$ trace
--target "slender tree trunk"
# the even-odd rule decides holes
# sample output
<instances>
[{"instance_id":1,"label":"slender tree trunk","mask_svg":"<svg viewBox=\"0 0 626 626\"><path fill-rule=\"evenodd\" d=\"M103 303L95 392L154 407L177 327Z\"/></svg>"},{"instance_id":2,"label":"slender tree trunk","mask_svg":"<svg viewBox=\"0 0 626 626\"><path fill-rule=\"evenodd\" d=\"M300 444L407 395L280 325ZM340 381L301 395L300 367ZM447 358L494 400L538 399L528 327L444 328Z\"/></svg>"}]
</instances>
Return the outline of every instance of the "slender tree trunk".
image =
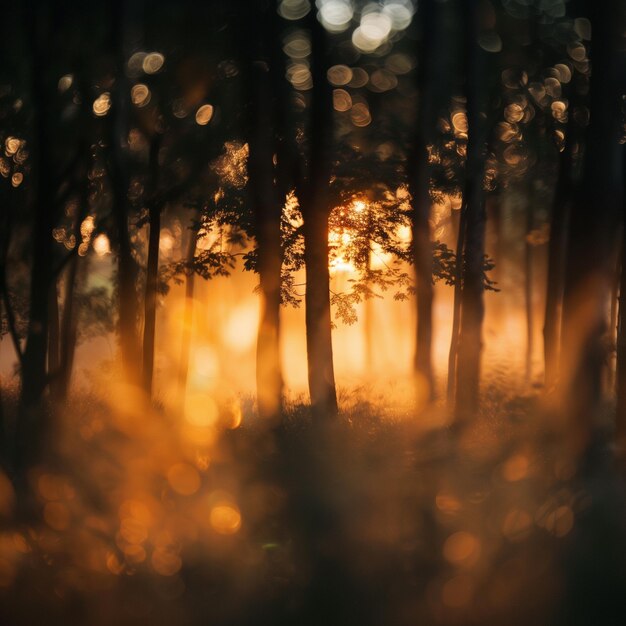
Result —
<instances>
[{"instance_id":1,"label":"slender tree trunk","mask_svg":"<svg viewBox=\"0 0 626 626\"><path fill-rule=\"evenodd\" d=\"M531 200L530 204L527 208L526 215L527 220L526 227L525 250L525 300L526 334L525 369L525 376L527 385L531 382L532 374L533 346L534 332L533 281L534 268L533 263L534 259L532 242L530 240L531 234L534 228L534 194L531 193Z\"/></svg>"},{"instance_id":2,"label":"slender tree trunk","mask_svg":"<svg viewBox=\"0 0 626 626\"><path fill-rule=\"evenodd\" d=\"M338 412L333 360L331 322L328 230L329 206L328 189L330 177L328 144L332 131L332 93L326 76L327 66L326 40L323 26L319 22L312 11L310 20L312 33L312 72L314 85L311 96L311 115L309 133L309 174L306 190L298 195L303 215L304 252L306 279L305 308L308 377L312 408L316 419L333 418Z\"/></svg>"},{"instance_id":3,"label":"slender tree trunk","mask_svg":"<svg viewBox=\"0 0 626 626\"><path fill-rule=\"evenodd\" d=\"M58 391L57 398L60 403L67 400L71 379L77 342L78 329L76 308L74 300L80 265L80 274L84 273L86 266L86 260L76 256L71 262L66 278L63 313L61 325L61 357L60 370L58 378Z\"/></svg>"},{"instance_id":4,"label":"slender tree trunk","mask_svg":"<svg viewBox=\"0 0 626 626\"><path fill-rule=\"evenodd\" d=\"M487 240L487 254L493 259L494 265L492 272L492 278L502 291L502 281L506 273L502 266L505 261L504 245L502 196L503 196L502 190L499 186L497 189L487 195L486 199L487 227L486 242ZM499 331L502 329L502 321L504 309L503 297L498 297L493 299L492 309L495 322Z\"/></svg>"},{"instance_id":5,"label":"slender tree trunk","mask_svg":"<svg viewBox=\"0 0 626 626\"><path fill-rule=\"evenodd\" d=\"M199 225L195 224L190 230L186 258L188 267L186 271L185 292L185 299L183 319L183 332L181 342L181 351L178 374L178 389L180 396L179 406L184 409L189 367L189 360L192 334L193 330L193 316L194 302L195 272L191 267L195 257Z\"/></svg>"},{"instance_id":6,"label":"slender tree trunk","mask_svg":"<svg viewBox=\"0 0 626 626\"><path fill-rule=\"evenodd\" d=\"M461 300L463 273L466 219L466 206L463 204L459 212L457 239L455 273L455 279L453 301L453 315L450 348L448 358L447 385L447 397L448 403L452 403L455 397L458 347L461 312Z\"/></svg>"},{"instance_id":7,"label":"slender tree trunk","mask_svg":"<svg viewBox=\"0 0 626 626\"><path fill-rule=\"evenodd\" d=\"M626 146L622 150L622 219L621 268L619 290L618 325L616 347L616 393L617 397L616 414L616 438L623 454L626 443Z\"/></svg>"},{"instance_id":8,"label":"slender tree trunk","mask_svg":"<svg viewBox=\"0 0 626 626\"><path fill-rule=\"evenodd\" d=\"M13 224L13 206L8 206L8 199L5 198L7 204L3 211L3 216L2 229L0 229L0 249L2 255L0 265L0 297L5 311L8 333L10 337L17 361L20 366L20 377L23 358L23 353L14 312L10 298L7 280L7 264Z\"/></svg>"},{"instance_id":9,"label":"slender tree trunk","mask_svg":"<svg viewBox=\"0 0 626 626\"><path fill-rule=\"evenodd\" d=\"M559 170L552 210L548 251L548 265L545 312L543 333L544 339L545 385L547 391L554 388L558 379L558 370L562 303L569 214L572 186L572 171L574 140L573 112L570 111L570 121L567 132L566 143L559 160Z\"/></svg>"},{"instance_id":10,"label":"slender tree trunk","mask_svg":"<svg viewBox=\"0 0 626 626\"><path fill-rule=\"evenodd\" d=\"M58 377L61 359L60 356L60 321L58 295L58 287L55 279L49 289L49 321L48 344L48 359L47 368L51 381L51 390L56 386L54 382Z\"/></svg>"},{"instance_id":11,"label":"slender tree trunk","mask_svg":"<svg viewBox=\"0 0 626 626\"><path fill-rule=\"evenodd\" d=\"M57 403L64 403L67 399L71 381L78 335L78 314L75 304L75 293L86 280L89 257L76 254L69 260L69 266L65 273L65 287L63 299L63 313L60 325L60 357L59 372L55 379L53 391ZM89 203L90 181L89 176L91 165L91 142L88 132L91 128L93 118L89 101L90 86L88 66L84 57L80 57L75 60L79 68L77 81L82 97L81 115L84 135L79 146L80 163L79 204L73 226L74 236L77 242L81 239L81 225L89 211Z\"/></svg>"},{"instance_id":12,"label":"slender tree trunk","mask_svg":"<svg viewBox=\"0 0 626 626\"><path fill-rule=\"evenodd\" d=\"M124 32L124 2L120 0L112 0L111 5L111 51L115 66L115 83L113 91L113 105L109 114L109 167L111 176L112 198L112 207L117 238L118 256L117 271L119 306L119 345L123 369L128 380L135 384L139 382L140 360L140 351L137 324L139 307L137 293L138 268L133 256L129 229L128 198L129 178L127 158L128 146L128 131L127 116L129 85L125 77Z\"/></svg>"},{"instance_id":13,"label":"slender tree trunk","mask_svg":"<svg viewBox=\"0 0 626 626\"><path fill-rule=\"evenodd\" d=\"M612 283L610 299L609 332L609 359L607 364L606 383L606 392L613 393L616 389L617 351L618 331L618 316L621 276L622 258L623 254L621 245L620 244L615 264L615 271ZM623 233L620 238L623 242Z\"/></svg>"},{"instance_id":14,"label":"slender tree trunk","mask_svg":"<svg viewBox=\"0 0 626 626\"><path fill-rule=\"evenodd\" d=\"M22 385L20 397L20 406L16 434L16 465L19 471L32 464L39 456L48 426L46 417L47 413L41 405L47 384L47 354L49 323L49 303L50 287L53 281L52 271L53 245L52 233L55 212L51 206L55 197L52 168L54 161L48 152L53 143L44 107L49 98L45 82L47 74L45 60L49 52L47 37L41 34L41 21L47 17L32 1L28 11L28 19L30 23L32 48L32 100L35 104L34 115L34 170L36 178L36 186L32 243L32 260L30 277L29 308L29 319L22 365Z\"/></svg>"},{"instance_id":15,"label":"slender tree trunk","mask_svg":"<svg viewBox=\"0 0 626 626\"><path fill-rule=\"evenodd\" d=\"M435 4L432 0L423 0L419 7L420 13L421 38L417 84L419 100L413 145L413 165L414 169L409 178L409 184L412 200L412 215L413 249L416 284L417 312L416 346L414 361L414 370L419 383L425 387L427 400L432 400L434 396L434 384L432 362L432 311L434 295L433 286L433 263L430 224L431 201L430 194L430 175L427 149L435 122L433 100L433 91L437 78L434 74L436 69L433 41L437 39Z\"/></svg>"},{"instance_id":16,"label":"slender tree trunk","mask_svg":"<svg viewBox=\"0 0 626 626\"><path fill-rule=\"evenodd\" d=\"M282 251L281 240L281 214L285 195L277 178L284 167L274 168L274 155L282 161L284 155L279 153L280 142L278 129L279 119L284 116L281 93L281 82L284 74L281 70L280 57L272 48L280 38L275 31L275 19L272 12L261 8L259 14L253 13L257 20L250 32L256 32L255 40L258 46L250 49L250 90L251 102L249 124L249 183L254 211L254 221L258 255L258 268L261 297L260 317L257 339L256 362L257 404L260 418L278 423L282 408L282 391L283 385L280 360L280 318ZM275 41L269 42L264 39L273 33Z\"/></svg>"},{"instance_id":17,"label":"slender tree trunk","mask_svg":"<svg viewBox=\"0 0 626 626\"><path fill-rule=\"evenodd\" d=\"M147 270L144 309L143 350L143 387L149 398L152 394L154 369L156 322L157 295L158 289L158 271L161 213L159 207L150 209L150 215Z\"/></svg>"},{"instance_id":18,"label":"slender tree trunk","mask_svg":"<svg viewBox=\"0 0 626 626\"><path fill-rule=\"evenodd\" d=\"M4 377L0 375L0 467L6 467L8 460L8 442L6 417L4 405ZM3 307L2 301L0 299L0 315L1 315ZM2 339L0 339L0 352L2 347Z\"/></svg>"},{"instance_id":19,"label":"slender tree trunk","mask_svg":"<svg viewBox=\"0 0 626 626\"><path fill-rule=\"evenodd\" d=\"M372 298L366 298L363 303L363 314L364 336L365 353L366 377L371 379L374 369L374 347L373 343L374 325L374 308ZM372 251L370 246L368 252L367 265L367 269L368 276L371 269L371 259ZM368 236L371 232L371 212L368 206L367 210L368 230Z\"/></svg>"},{"instance_id":20,"label":"slender tree trunk","mask_svg":"<svg viewBox=\"0 0 626 626\"><path fill-rule=\"evenodd\" d=\"M621 180L621 147L618 142L620 111L619 87L620 67L618 52L620 3L616 0L608 0L602 3L590 2L589 10L593 31L591 58L595 70L590 81L590 121L586 134L582 184L574 199L568 236L567 268L565 277L560 368L565 415L568 419L568 441L574 454L584 453L593 439L595 428L594 421L601 398L603 365L606 361L606 304L608 300L620 210L619 204Z\"/></svg>"},{"instance_id":21,"label":"slender tree trunk","mask_svg":"<svg viewBox=\"0 0 626 626\"><path fill-rule=\"evenodd\" d=\"M158 280L159 247L161 214L159 209L154 207L149 210L150 216L148 251L148 259L146 273L146 279L144 309L143 348L142 354L143 366L143 387L149 398L152 394L155 350L156 316Z\"/></svg>"},{"instance_id":22,"label":"slender tree trunk","mask_svg":"<svg viewBox=\"0 0 626 626\"><path fill-rule=\"evenodd\" d=\"M330 284L328 263L329 257L327 216L323 215L315 217L310 215L304 224L306 282L305 311L306 325L308 380L313 410L317 417L334 417L337 412L337 400L335 386L332 347L330 304Z\"/></svg>"},{"instance_id":23,"label":"slender tree trunk","mask_svg":"<svg viewBox=\"0 0 626 626\"><path fill-rule=\"evenodd\" d=\"M150 181L152 197L149 208L149 234L144 307L143 349L142 355L143 359L143 385L145 393L148 397L152 396L154 370L157 298L158 289L159 251L162 206L156 199L159 171L158 157L161 143L158 133L151 142L150 155Z\"/></svg>"},{"instance_id":24,"label":"slender tree trunk","mask_svg":"<svg viewBox=\"0 0 626 626\"><path fill-rule=\"evenodd\" d=\"M487 132L487 125L481 102L487 89L484 62L485 53L479 46L477 40L480 6L476 3L466 3L465 7L467 80L466 90L468 125L468 139L466 169L463 202L466 215L465 240L463 255L463 276L461 288L461 312L457 361L456 412L459 419L475 413L478 407L482 340L482 326L484 315L484 270L486 213L483 186L484 168Z\"/></svg>"}]
</instances>

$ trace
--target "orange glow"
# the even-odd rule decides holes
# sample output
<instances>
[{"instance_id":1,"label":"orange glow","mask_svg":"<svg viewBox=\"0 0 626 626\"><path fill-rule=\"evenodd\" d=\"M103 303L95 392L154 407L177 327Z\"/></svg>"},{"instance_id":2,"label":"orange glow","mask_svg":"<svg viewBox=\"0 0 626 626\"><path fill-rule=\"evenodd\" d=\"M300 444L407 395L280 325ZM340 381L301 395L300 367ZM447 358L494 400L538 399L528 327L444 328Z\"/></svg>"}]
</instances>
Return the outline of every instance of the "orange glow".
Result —
<instances>
[{"instance_id":1,"label":"orange glow","mask_svg":"<svg viewBox=\"0 0 626 626\"><path fill-rule=\"evenodd\" d=\"M443 552L446 559L450 562L457 565L470 565L475 563L478 559L480 555L480 542L476 536L466 531L460 531L450 536L445 542Z\"/></svg>"},{"instance_id":2,"label":"orange glow","mask_svg":"<svg viewBox=\"0 0 626 626\"><path fill-rule=\"evenodd\" d=\"M167 478L170 485L175 492L181 495L191 495L200 489L200 477L196 469L191 465L184 463L178 463L173 465L168 469Z\"/></svg>"},{"instance_id":3,"label":"orange glow","mask_svg":"<svg viewBox=\"0 0 626 626\"><path fill-rule=\"evenodd\" d=\"M232 504L218 504L211 509L210 516L210 523L213 529L219 534L228 535L234 534L238 532L241 526L241 515L237 507Z\"/></svg>"},{"instance_id":4,"label":"orange glow","mask_svg":"<svg viewBox=\"0 0 626 626\"><path fill-rule=\"evenodd\" d=\"M193 392L187 395L185 405L185 418L191 425L202 427L206 427L214 425L218 418L218 408L216 403L209 394L201 392Z\"/></svg>"},{"instance_id":5,"label":"orange glow","mask_svg":"<svg viewBox=\"0 0 626 626\"><path fill-rule=\"evenodd\" d=\"M236 352L245 352L253 347L256 341L258 320L259 312L258 301L255 301L250 304L237 307L230 315L225 327L224 334L224 340L227 346Z\"/></svg>"},{"instance_id":6,"label":"orange glow","mask_svg":"<svg viewBox=\"0 0 626 626\"><path fill-rule=\"evenodd\" d=\"M182 559L175 553L166 549L157 548L154 551L151 558L151 564L154 570L159 574L163 576L173 576L182 568Z\"/></svg>"}]
</instances>

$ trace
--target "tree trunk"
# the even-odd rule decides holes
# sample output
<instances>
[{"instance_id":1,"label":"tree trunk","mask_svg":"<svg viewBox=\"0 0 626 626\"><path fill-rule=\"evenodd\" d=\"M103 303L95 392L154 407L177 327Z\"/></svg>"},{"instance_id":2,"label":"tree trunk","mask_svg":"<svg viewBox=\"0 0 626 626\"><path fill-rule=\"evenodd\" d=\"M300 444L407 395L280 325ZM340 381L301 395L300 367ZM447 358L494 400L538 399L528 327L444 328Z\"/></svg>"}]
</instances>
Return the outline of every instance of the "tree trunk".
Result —
<instances>
[{"instance_id":1,"label":"tree trunk","mask_svg":"<svg viewBox=\"0 0 626 626\"><path fill-rule=\"evenodd\" d=\"M49 289L49 321L48 344L48 352L47 369L50 379L51 392L55 386L55 382L58 377L61 359L60 356L60 321L58 295L58 287L55 279Z\"/></svg>"},{"instance_id":2,"label":"tree trunk","mask_svg":"<svg viewBox=\"0 0 626 626\"><path fill-rule=\"evenodd\" d=\"M34 213L32 259L30 278L29 305L29 319L22 365L22 383L16 432L16 465L19 471L31 465L39 456L48 426L46 418L47 413L41 405L47 384L47 354L49 323L49 301L51 285L53 281L52 275L54 211L50 205L54 202L55 194L52 169L55 163L49 152L53 142L46 116L45 104L49 99L45 84L46 70L45 60L49 52L47 37L40 32L41 21L47 17L33 2L28 12L32 50L32 101L34 105L34 152L33 167L36 178L36 190L34 200Z\"/></svg>"},{"instance_id":3,"label":"tree trunk","mask_svg":"<svg viewBox=\"0 0 626 626\"><path fill-rule=\"evenodd\" d=\"M429 188L430 184L430 175L427 149L435 123L433 100L433 90L437 81L433 41L437 39L435 6L433 0L424 0L420 5L420 18L421 36L417 85L419 101L413 144L413 165L414 169L409 178L409 184L412 200L412 215L413 249L416 285L417 313L416 345L414 361L414 369L419 388L424 387L427 400L432 400L434 396L434 384L432 362L432 311L434 295L433 286L433 263L430 224L431 201Z\"/></svg>"},{"instance_id":4,"label":"tree trunk","mask_svg":"<svg viewBox=\"0 0 626 626\"><path fill-rule=\"evenodd\" d=\"M463 194L463 202L465 214L465 243L463 251L463 275L461 289L461 308L456 378L456 408L457 418L463 418L474 414L478 408L482 338L482 326L484 315L484 271L486 214L483 184L487 128L482 101L487 90L484 63L485 52L478 45L477 38L480 16L478 3L465 3L465 10L467 81L466 89L468 128L468 138L465 183Z\"/></svg>"},{"instance_id":5,"label":"tree trunk","mask_svg":"<svg viewBox=\"0 0 626 626\"><path fill-rule=\"evenodd\" d=\"M618 325L616 347L616 392L617 396L616 417L616 438L622 454L626 445L626 146L622 150L622 217L621 268L619 292Z\"/></svg>"},{"instance_id":6,"label":"tree trunk","mask_svg":"<svg viewBox=\"0 0 626 626\"><path fill-rule=\"evenodd\" d=\"M158 156L161 143L158 133L152 140L150 150L150 182L152 197L149 207L149 234L144 305L144 321L142 354L143 388L149 399L152 395L154 369L156 322L156 315L158 288L159 250L161 223L161 205L156 198L158 187L158 179L159 171Z\"/></svg>"},{"instance_id":7,"label":"tree trunk","mask_svg":"<svg viewBox=\"0 0 626 626\"><path fill-rule=\"evenodd\" d=\"M186 259L188 266L186 273L185 290L185 298L183 324L183 332L181 342L181 352L179 364L178 377L179 406L184 410L184 400L185 402L189 365L189 359L193 326L193 320L195 273L191 267L196 254L197 240L199 225L194 225L190 230Z\"/></svg>"},{"instance_id":8,"label":"tree trunk","mask_svg":"<svg viewBox=\"0 0 626 626\"><path fill-rule=\"evenodd\" d=\"M327 215L309 215L304 224L306 284L305 306L308 377L313 413L320 418L333 418L337 412L337 401L334 376L331 329L329 261L328 237L328 226Z\"/></svg>"},{"instance_id":9,"label":"tree trunk","mask_svg":"<svg viewBox=\"0 0 626 626\"><path fill-rule=\"evenodd\" d=\"M63 313L61 324L61 333L60 337L61 355L56 397L59 402L63 402L67 399L70 385L74 362L78 333L78 326L77 313L75 305L75 294L77 283L82 282L81 278L86 274L87 259L76 256L70 263L66 277Z\"/></svg>"},{"instance_id":10,"label":"tree trunk","mask_svg":"<svg viewBox=\"0 0 626 626\"><path fill-rule=\"evenodd\" d=\"M606 313L618 227L621 178L621 149L618 140L620 114L618 46L619 36L616 17L620 8L618 0L608 0L601 3L591 2L589 8L593 31L592 62L595 68L590 85L590 122L587 126L582 184L573 201L568 238L567 264L565 277L560 369L565 415L568 421L568 439L574 455L584 453L592 441L595 429L594 421L601 398L603 365L606 361Z\"/></svg>"},{"instance_id":11,"label":"tree trunk","mask_svg":"<svg viewBox=\"0 0 626 626\"><path fill-rule=\"evenodd\" d=\"M0 254L2 255L0 259L0 298L4 307L8 333L10 337L17 361L20 367L20 377L23 358L23 354L19 336L14 312L10 298L7 280L7 268L9 249L11 241L13 222L13 205L9 205L8 197L3 194L3 201L7 203L2 212L3 216L2 228L0 230Z\"/></svg>"},{"instance_id":12,"label":"tree trunk","mask_svg":"<svg viewBox=\"0 0 626 626\"><path fill-rule=\"evenodd\" d=\"M574 140L573 112L570 110L570 120L568 127L565 146L560 155L558 176L552 209L548 255L548 267L546 293L546 303L543 334L544 338L545 385L547 391L554 388L558 379L559 346L566 249L568 224L572 185L572 171Z\"/></svg>"},{"instance_id":13,"label":"tree trunk","mask_svg":"<svg viewBox=\"0 0 626 626\"><path fill-rule=\"evenodd\" d=\"M534 259L532 242L530 240L531 234L534 228L534 193L530 194L530 203L526 210L526 216L527 220L526 225L525 250L525 306L526 328L525 372L526 383L530 384L532 377L533 343L534 335L533 278L534 269L533 264Z\"/></svg>"},{"instance_id":14,"label":"tree trunk","mask_svg":"<svg viewBox=\"0 0 626 626\"><path fill-rule=\"evenodd\" d=\"M316 419L334 418L338 412L333 360L331 322L328 230L329 207L328 189L330 176L328 143L332 132L332 93L326 76L327 66L327 55L324 29L312 10L310 20L312 35L312 61L313 89L311 95L311 115L309 131L309 169L306 190L298 195L303 215L304 252L306 279L305 308L308 378L313 413Z\"/></svg>"},{"instance_id":15,"label":"tree trunk","mask_svg":"<svg viewBox=\"0 0 626 626\"><path fill-rule=\"evenodd\" d=\"M455 279L453 301L453 315L450 348L448 358L447 385L447 400L450 405L453 401L455 396L457 364L461 310L461 295L462 291L464 248L465 244L466 206L463 204L459 212L457 239L455 271Z\"/></svg>"},{"instance_id":16,"label":"tree trunk","mask_svg":"<svg viewBox=\"0 0 626 626\"><path fill-rule=\"evenodd\" d=\"M117 271L119 306L119 345L123 370L128 381L135 384L139 383L140 353L137 325L139 307L137 295L137 286L138 268L133 256L128 222L129 216L128 190L130 181L127 162L128 140L128 131L127 116L129 85L125 77L124 33L124 1L114 0L111 4L111 51L114 62L116 79L113 91L113 105L109 113L109 168L111 176L112 200L112 209L117 237L118 257Z\"/></svg>"},{"instance_id":17,"label":"tree trunk","mask_svg":"<svg viewBox=\"0 0 626 626\"><path fill-rule=\"evenodd\" d=\"M283 385L280 360L280 317L282 252L281 241L281 216L285 195L280 182L275 180L284 166L282 162L285 155L279 153L279 138L278 125L284 114L282 107L281 82L283 78L279 54L270 50L270 46L277 46L276 42L266 42L265 37L274 30L275 17L262 8L257 16L256 41L258 47L250 49L250 92L251 102L249 124L249 185L254 211L254 222L258 256L258 268L261 297L260 318L257 339L256 363L257 403L259 415L262 419L278 423L282 408L282 391ZM281 161L280 168L275 173L274 160L275 153ZM274 36L275 41L280 41L280 37Z\"/></svg>"},{"instance_id":18,"label":"tree trunk","mask_svg":"<svg viewBox=\"0 0 626 626\"><path fill-rule=\"evenodd\" d=\"M620 292L622 259L623 254L622 245L620 245L615 263L615 271L612 282L610 300L609 331L608 337L610 354L608 362L606 365L606 379L605 392L610 394L616 390L617 352L618 332L617 334L618 324L619 296ZM623 242L623 233L619 239Z\"/></svg>"}]
</instances>

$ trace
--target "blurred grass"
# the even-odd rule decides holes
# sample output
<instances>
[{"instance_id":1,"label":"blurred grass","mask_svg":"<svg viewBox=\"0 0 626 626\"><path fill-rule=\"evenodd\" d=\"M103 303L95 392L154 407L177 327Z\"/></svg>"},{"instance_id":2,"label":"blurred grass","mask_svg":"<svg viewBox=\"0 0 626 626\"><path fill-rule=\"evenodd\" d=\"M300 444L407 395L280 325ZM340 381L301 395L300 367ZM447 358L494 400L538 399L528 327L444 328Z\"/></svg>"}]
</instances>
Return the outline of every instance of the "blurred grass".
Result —
<instances>
[{"instance_id":1,"label":"blurred grass","mask_svg":"<svg viewBox=\"0 0 626 626\"><path fill-rule=\"evenodd\" d=\"M272 430L257 422L250 398L239 399L244 418L234 429L227 406L207 432L190 431L182 418L128 396L120 403L99 395L81 394L59 412L59 428L49 446L49 456L29 476L33 496L27 515L16 507L6 473L0 482L0 624L168 624L412 625L416 624L547 625L623 624L626 614L626 544L623 483L606 444L599 439L591 465L574 466L547 421L551 417L538 398L487 387L480 417L466 428L450 428L444 405L438 405L419 416L386 410L382 398L368 396L365 389L340 393L342 411L337 423L321 427L311 421L308 406L298 397L287 402L283 425Z\"/></svg>"}]
</instances>

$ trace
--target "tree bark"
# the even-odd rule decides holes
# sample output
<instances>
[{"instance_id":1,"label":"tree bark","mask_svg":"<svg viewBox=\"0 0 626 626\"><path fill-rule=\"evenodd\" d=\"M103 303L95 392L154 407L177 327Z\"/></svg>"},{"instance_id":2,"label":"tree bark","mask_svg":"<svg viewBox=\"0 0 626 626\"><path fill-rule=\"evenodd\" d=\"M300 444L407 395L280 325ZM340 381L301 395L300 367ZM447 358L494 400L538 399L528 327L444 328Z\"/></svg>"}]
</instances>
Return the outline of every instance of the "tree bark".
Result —
<instances>
[{"instance_id":1,"label":"tree bark","mask_svg":"<svg viewBox=\"0 0 626 626\"><path fill-rule=\"evenodd\" d=\"M437 37L436 27L437 17L433 0L423 0L419 9L421 37L419 49L419 63L417 75L417 85L419 101L413 143L413 171L409 177L409 185L412 201L413 256L414 260L416 287L417 313L416 343L414 361L414 370L418 383L418 388L424 385L426 400L431 401L434 397L434 385L432 361L432 310L434 297L433 282L433 263L430 224L431 201L430 194L430 174L427 147L432 137L432 130L435 126L435 118L433 100L433 91L437 78L433 43Z\"/></svg>"},{"instance_id":2,"label":"tree bark","mask_svg":"<svg viewBox=\"0 0 626 626\"><path fill-rule=\"evenodd\" d=\"M465 3L464 7L467 74L466 92L468 125L468 138L465 180L463 195L463 210L465 214L465 224L461 294L461 308L456 378L456 413L459 420L474 414L478 408L479 396L480 368L482 345L482 326L484 315L484 272L486 212L483 186L487 125L482 102L487 89L484 62L485 53L479 46L477 40L480 15L478 3Z\"/></svg>"},{"instance_id":3,"label":"tree bark","mask_svg":"<svg viewBox=\"0 0 626 626\"><path fill-rule=\"evenodd\" d=\"M128 126L127 117L129 85L125 77L124 34L124 2L120 0L112 0L111 5L111 53L113 59L116 79L112 95L113 101L109 116L109 170L111 175L112 207L117 238L118 256L117 270L119 309L119 319L118 326L120 354L124 373L129 382L138 385L140 378L140 350L137 323L139 307L137 295L137 285L138 269L133 255L128 222L129 216L128 190L130 182L127 159L128 143Z\"/></svg>"},{"instance_id":4,"label":"tree bark","mask_svg":"<svg viewBox=\"0 0 626 626\"><path fill-rule=\"evenodd\" d=\"M83 283L87 268L87 259L77 255L71 262L66 275L64 302L60 337L61 355L56 396L59 403L67 400L73 369L78 336L78 318L75 303L75 294L78 283Z\"/></svg>"},{"instance_id":5,"label":"tree bark","mask_svg":"<svg viewBox=\"0 0 626 626\"><path fill-rule=\"evenodd\" d=\"M189 359L193 326L193 319L195 276L195 271L191 269L191 265L195 257L199 225L194 224L190 230L186 258L188 266L186 271L185 290L185 299L183 319L183 332L181 342L181 351L179 364L178 377L179 406L184 409L189 367Z\"/></svg>"},{"instance_id":6,"label":"tree bark","mask_svg":"<svg viewBox=\"0 0 626 626\"><path fill-rule=\"evenodd\" d=\"M620 4L617 0L608 0L602 3L590 2L589 10L593 31L591 58L594 69L590 85L590 122L587 128L581 189L576 194L573 202L568 237L567 267L565 276L560 368L565 415L568 423L568 440L574 454L583 454L592 442L596 427L594 421L601 398L603 366L606 360L606 304L608 300L620 210L619 203L621 179L621 149L618 139L620 117L618 31Z\"/></svg>"},{"instance_id":7,"label":"tree bark","mask_svg":"<svg viewBox=\"0 0 626 626\"><path fill-rule=\"evenodd\" d=\"M249 186L254 212L254 229L257 242L258 269L261 297L260 317L257 339L256 363L257 405L259 416L264 420L278 423L281 414L283 384L280 359L280 318L282 251L281 240L281 217L285 194L280 175L284 169L279 124L284 117L281 88L284 72L281 72L280 49L273 51L280 39L275 27L276 20L267 8L262 8L256 16L257 22L255 31L257 47L249 50L250 91L249 144ZM274 35L272 43L265 40L268 33ZM275 168L274 159L275 154L280 162L279 167Z\"/></svg>"},{"instance_id":8,"label":"tree bark","mask_svg":"<svg viewBox=\"0 0 626 626\"><path fill-rule=\"evenodd\" d=\"M48 426L47 413L41 406L47 383L47 354L49 325L49 301L51 285L53 281L52 262L53 243L52 232L55 212L51 206L55 197L53 174L54 160L49 152L53 142L44 106L48 99L45 79L47 75L45 58L49 52L47 30L41 28L41 22L49 16L32 1L27 10L32 47L31 96L34 104L33 119L34 150L33 169L37 180L34 201L33 245L29 295L29 318L22 365L22 383L16 432L16 465L19 471L31 465L39 456Z\"/></svg>"},{"instance_id":9,"label":"tree bark","mask_svg":"<svg viewBox=\"0 0 626 626\"><path fill-rule=\"evenodd\" d=\"M565 145L559 159L559 169L551 216L549 245L548 250L548 265L545 312L543 333L544 339L545 386L548 391L555 388L558 378L559 346L566 249L568 224L572 190L572 172L574 141L573 111L570 111Z\"/></svg>"},{"instance_id":10,"label":"tree bark","mask_svg":"<svg viewBox=\"0 0 626 626\"><path fill-rule=\"evenodd\" d=\"M465 239L466 219L466 208L463 204L459 212L456 253L455 275L455 279L453 301L453 316L450 347L448 358L447 383L447 398L449 405L454 401L456 386L457 360L461 311L461 301L463 273L463 266Z\"/></svg>"},{"instance_id":11,"label":"tree bark","mask_svg":"<svg viewBox=\"0 0 626 626\"><path fill-rule=\"evenodd\" d=\"M158 158L161 142L158 134L152 138L150 149L150 177L151 197L148 209L149 219L149 234L144 305L144 322L142 352L143 389L149 398L152 396L154 369L156 324L156 315L158 288L159 253L162 207L157 198L159 169Z\"/></svg>"},{"instance_id":12,"label":"tree bark","mask_svg":"<svg viewBox=\"0 0 626 626\"><path fill-rule=\"evenodd\" d=\"M58 376L61 361L60 352L60 321L58 295L58 287L55 279L49 289L49 321L48 344L48 357L47 370L49 374L51 382L51 389L54 388L54 379Z\"/></svg>"},{"instance_id":13,"label":"tree bark","mask_svg":"<svg viewBox=\"0 0 626 626\"><path fill-rule=\"evenodd\" d=\"M533 346L534 332L534 309L533 305L534 285L534 261L533 246L530 240L531 234L534 228L534 193L530 193L530 203L526 210L526 218L525 257L525 281L524 290L526 326L525 374L526 383L530 384L532 376Z\"/></svg>"},{"instance_id":14,"label":"tree bark","mask_svg":"<svg viewBox=\"0 0 626 626\"><path fill-rule=\"evenodd\" d=\"M303 216L304 252L306 279L305 308L308 378L313 415L317 419L334 418L338 411L333 360L331 324L328 227L330 209L328 191L330 179L328 146L333 126L332 90L326 77L327 65L326 39L323 26L319 23L312 10L310 19L312 38L312 63L313 89L311 95L311 113L309 131L309 162L307 188L298 194Z\"/></svg>"},{"instance_id":15,"label":"tree bark","mask_svg":"<svg viewBox=\"0 0 626 626\"><path fill-rule=\"evenodd\" d=\"M622 150L622 218L621 269L619 291L618 324L616 347L616 437L622 453L626 444L626 146Z\"/></svg>"}]
</instances>

